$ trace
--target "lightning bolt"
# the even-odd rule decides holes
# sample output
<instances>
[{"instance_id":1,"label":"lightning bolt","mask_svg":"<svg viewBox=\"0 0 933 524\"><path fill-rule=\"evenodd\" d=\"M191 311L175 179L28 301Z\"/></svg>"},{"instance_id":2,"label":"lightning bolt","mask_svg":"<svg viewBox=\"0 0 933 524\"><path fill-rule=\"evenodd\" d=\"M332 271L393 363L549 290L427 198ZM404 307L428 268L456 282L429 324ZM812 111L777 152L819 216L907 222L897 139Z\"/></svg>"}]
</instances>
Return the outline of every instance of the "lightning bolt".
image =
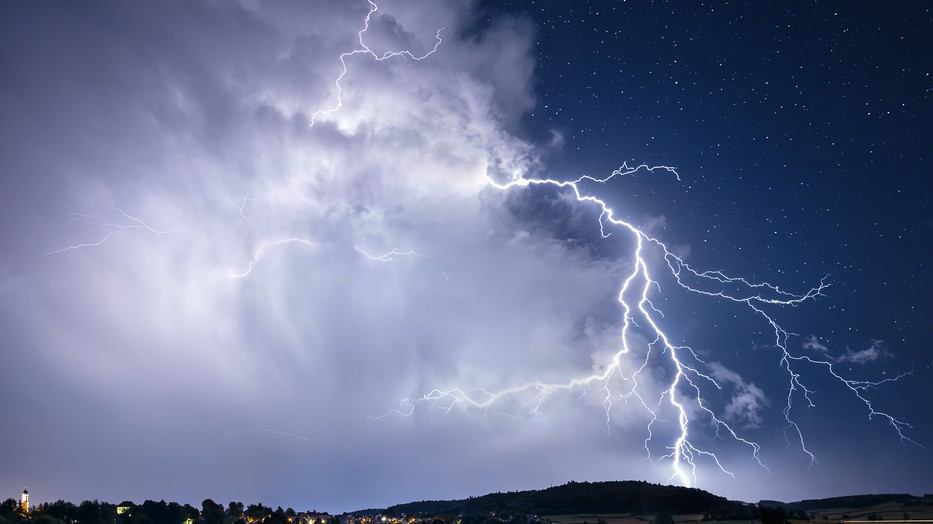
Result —
<instances>
[{"instance_id":1,"label":"lightning bolt","mask_svg":"<svg viewBox=\"0 0 933 524\"><path fill-rule=\"evenodd\" d=\"M47 255L53 255L73 251L84 248L95 247L102 245L112 237L117 234L125 231L143 229L155 234L162 235L183 232L183 230L173 228L164 230L155 229L140 219L129 215L123 210L114 206L112 210L116 212L118 219L123 219L123 222L105 222L97 221L86 215L76 213L72 214L70 219L61 226L77 222L84 222L96 226L104 227L110 229L101 238L93 242L79 243L45 253Z\"/></svg>"},{"instance_id":2,"label":"lightning bolt","mask_svg":"<svg viewBox=\"0 0 933 524\"><path fill-rule=\"evenodd\" d=\"M340 54L338 58L341 64L341 70L334 82L336 93L336 102L332 107L325 109L320 109L311 115L309 127L313 127L319 118L336 112L343 106L341 82L349 71L348 58L360 54L365 54L377 61L382 61L397 57L420 61L435 53L442 42L440 35L444 28L439 28L435 34L436 41L434 47L423 55L417 56L408 50L392 51L386 51L380 55L371 49L364 41L364 35L369 29L372 18L378 9L377 4L371 0L367 0L370 8L363 21L363 26L357 34L358 48ZM229 271L229 277L240 279L249 275L254 267L269 249L292 243L299 243L311 246L317 246L308 239L296 238L287 238L273 241L263 242L255 252L253 257L245 270L239 272ZM390 262L397 256L413 256L428 258L421 254L414 251L403 251L393 250L381 255L373 255L359 247L355 247L356 251L371 260L377 261ZM223 199L235 207L252 230L253 224L244 213L244 208L247 202L253 200L247 193L242 202L238 204L228 197L221 195ZM441 270L445 278L450 278Z\"/></svg>"},{"instance_id":3,"label":"lightning bolt","mask_svg":"<svg viewBox=\"0 0 933 524\"><path fill-rule=\"evenodd\" d=\"M440 35L444 28L439 28L435 34L436 41L434 47L426 53L420 56L416 56L408 50L396 51L387 51L380 55L369 48L364 42L364 35L368 30L373 16L379 8L372 0L367 0L369 4L369 11L365 18L363 27L358 33L358 48L343 53L338 57L341 64L341 71L334 82L336 90L336 104L329 108L316 111L310 118L310 127L313 127L319 117L328 115L339 111L343 104L341 82L349 71L348 58L360 54L368 55L377 61L383 61L391 58L398 57L420 61L435 53L442 42Z\"/></svg>"},{"instance_id":4,"label":"lightning bolt","mask_svg":"<svg viewBox=\"0 0 933 524\"><path fill-rule=\"evenodd\" d=\"M254 201L255 199L251 197L249 193L247 193L239 204L234 201L225 195L221 194L221 198L230 204L238 210L240 216L247 224L251 231L255 231L252 223L249 218L245 214L244 209L248 201Z\"/></svg>"},{"instance_id":5,"label":"lightning bolt","mask_svg":"<svg viewBox=\"0 0 933 524\"><path fill-rule=\"evenodd\" d=\"M834 369L833 362L804 355L793 355L788 346L788 339L794 335L783 328L764 310L764 306L794 306L820 297L829 286L826 276L815 286L801 293L790 292L768 282L755 282L717 270L703 271L695 269L659 239L627 221L616 218L614 210L602 199L582 193L584 183L606 184L614 178L640 172L667 171L679 178L675 168L667 166L630 166L624 164L605 179L584 176L574 180L534 179L518 176L504 183L488 178L489 186L502 191L522 190L535 186L551 186L569 191L578 203L597 206L600 232L604 239L611 235L609 229L620 230L634 240L632 269L621 283L617 298L623 314L619 348L603 372L570 379L560 383L530 382L495 391L480 389L471 391L460 387L433 390L419 398L403 400L390 414L410 416L419 404L431 403L447 414L458 405L488 412L491 407L508 399L523 398L527 416L538 413L544 401L555 393L580 389L585 393L594 385L601 384L605 394L603 402L609 429L613 400L635 401L649 414L644 448L650 460L652 454L649 445L653 438L653 427L662 421L658 414L664 403L676 414L676 438L667 445L668 452L657 458L657 462L670 461L672 473L669 480L688 486L697 486L697 471L699 458L709 459L722 473L732 476L714 452L696 446L691 440L691 418L688 407L692 407L713 427L748 449L753 460L767 470L760 457L760 444L744 438L728 423L717 415L703 395L702 383L721 390L723 386L705 368L706 364L690 346L674 344L662 324L663 314L651 300L662 289L650 266L647 251L655 251L678 286L688 292L746 306L774 330L774 346L780 353L780 366L789 379L787 401L783 412L789 433L795 437L801 450L816 464L816 457L807 447L803 432L792 416L795 392L800 392L809 405L813 407L812 390L805 386L794 364L807 363L824 367L829 374L852 392L866 407L869 418L880 417L890 425L901 440L923 447L906 435L909 423L876 408L865 393L886 383L897 381L910 373L879 381L857 381L845 377ZM657 400L649 401L639 389L639 377L656 355L665 357L675 372ZM635 328L645 331L653 341L647 344L641 364L627 376L622 365L626 356L634 352ZM629 385L620 393L612 393L611 383L615 378Z\"/></svg>"},{"instance_id":6,"label":"lightning bolt","mask_svg":"<svg viewBox=\"0 0 933 524\"><path fill-rule=\"evenodd\" d=\"M310 247L317 247L318 244L305 238L292 237L268 241L264 241L260 245L254 252L253 257L244 270L240 271L229 270L228 274L231 278L240 279L247 277L253 269L270 250L291 244L299 244ZM394 261L395 257L404 256L409 256L427 259L430 258L413 250L403 251L395 249L379 255L374 255L359 247L352 248L362 256L369 260L383 262L390 262Z\"/></svg>"},{"instance_id":7,"label":"lightning bolt","mask_svg":"<svg viewBox=\"0 0 933 524\"><path fill-rule=\"evenodd\" d=\"M278 431L273 429L265 428L259 428L258 430L263 432L272 434L284 438L290 438L304 441L309 442L314 442L314 439L301 434L293 433L286 433Z\"/></svg>"},{"instance_id":8,"label":"lightning bolt","mask_svg":"<svg viewBox=\"0 0 933 524\"><path fill-rule=\"evenodd\" d=\"M373 255L361 248L356 247L355 250L370 260L376 261L389 262L393 261L396 256L413 256L427 259L428 257L412 250L406 251L392 250L381 255Z\"/></svg>"},{"instance_id":9,"label":"lightning bolt","mask_svg":"<svg viewBox=\"0 0 933 524\"><path fill-rule=\"evenodd\" d=\"M239 279L247 277L252 271L254 267L265 255L269 250L278 247L291 244L298 244L311 247L317 246L317 244L307 239L294 237L290 237L271 241L263 241L255 251L252 259L245 270L238 272L229 269L228 275L232 278Z\"/></svg>"}]
</instances>

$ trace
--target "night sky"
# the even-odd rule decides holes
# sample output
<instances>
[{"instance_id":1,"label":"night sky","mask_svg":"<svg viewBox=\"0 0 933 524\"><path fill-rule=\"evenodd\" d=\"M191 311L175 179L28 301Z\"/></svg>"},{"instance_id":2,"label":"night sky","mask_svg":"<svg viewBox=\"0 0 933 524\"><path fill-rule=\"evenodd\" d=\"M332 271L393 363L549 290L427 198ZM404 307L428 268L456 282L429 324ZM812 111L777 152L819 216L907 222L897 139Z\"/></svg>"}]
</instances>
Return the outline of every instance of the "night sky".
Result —
<instances>
[{"instance_id":1,"label":"night sky","mask_svg":"<svg viewBox=\"0 0 933 524\"><path fill-rule=\"evenodd\" d=\"M29 489L33 502L162 499L199 504L204 498L332 512L611 479L690 485L737 500L791 500L860 493L933 493L933 9L924 2L694 2L382 1L364 33L366 1L5 2L0 5L0 500ZM621 166L669 166L606 178Z\"/></svg>"}]
</instances>

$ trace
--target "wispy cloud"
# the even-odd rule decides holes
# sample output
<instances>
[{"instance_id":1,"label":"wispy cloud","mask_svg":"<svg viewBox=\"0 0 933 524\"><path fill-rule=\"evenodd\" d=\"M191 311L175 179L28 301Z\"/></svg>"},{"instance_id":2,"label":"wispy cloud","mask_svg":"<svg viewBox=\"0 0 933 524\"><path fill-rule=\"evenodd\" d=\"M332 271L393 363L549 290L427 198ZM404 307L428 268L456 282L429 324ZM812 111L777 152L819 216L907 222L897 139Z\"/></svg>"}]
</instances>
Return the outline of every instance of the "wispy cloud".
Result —
<instances>
[{"instance_id":1,"label":"wispy cloud","mask_svg":"<svg viewBox=\"0 0 933 524\"><path fill-rule=\"evenodd\" d=\"M811 351L823 354L822 358L839 363L865 364L877 361L886 358L893 357L886 345L882 340L876 339L871 339L869 346L864 349L858 350L853 350L847 347L845 352L839 355L833 356L831 348L815 335L811 335L806 338L802 344L802 348Z\"/></svg>"},{"instance_id":2,"label":"wispy cloud","mask_svg":"<svg viewBox=\"0 0 933 524\"><path fill-rule=\"evenodd\" d=\"M761 411L769 405L765 392L751 382L746 382L741 375L717 362L709 363L712 377L721 385L728 385L732 387L732 395L730 400L723 410L726 421L744 428L760 428L764 421Z\"/></svg>"},{"instance_id":3,"label":"wispy cloud","mask_svg":"<svg viewBox=\"0 0 933 524\"><path fill-rule=\"evenodd\" d=\"M814 335L810 335L804 342L801 346L805 349L822 353L827 353L830 349L820 341L819 338Z\"/></svg>"},{"instance_id":4,"label":"wispy cloud","mask_svg":"<svg viewBox=\"0 0 933 524\"><path fill-rule=\"evenodd\" d=\"M855 351L847 349L845 353L836 358L837 362L846 362L856 364L865 364L894 356L888 351L886 346L882 340L872 339L869 347L864 349Z\"/></svg>"}]
</instances>

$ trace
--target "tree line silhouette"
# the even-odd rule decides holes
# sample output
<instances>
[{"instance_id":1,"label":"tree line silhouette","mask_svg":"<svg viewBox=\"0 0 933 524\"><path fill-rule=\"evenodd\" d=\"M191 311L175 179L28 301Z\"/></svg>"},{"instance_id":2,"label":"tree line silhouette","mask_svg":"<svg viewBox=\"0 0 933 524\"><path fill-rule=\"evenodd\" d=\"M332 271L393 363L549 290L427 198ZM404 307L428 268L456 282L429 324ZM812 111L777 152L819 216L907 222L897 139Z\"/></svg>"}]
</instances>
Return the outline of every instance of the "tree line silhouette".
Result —
<instances>
[{"instance_id":1,"label":"tree line silhouette","mask_svg":"<svg viewBox=\"0 0 933 524\"><path fill-rule=\"evenodd\" d=\"M231 502L225 507L208 498L203 501L200 509L190 505L171 502L147 500L139 505L126 502L119 505L93 500L87 500L77 505L63 500L40 504L31 509L27 515L23 513L19 502L11 498L0 503L0 524L19 524L28 517L30 524L176 524L193 523L202 524L296 524L297 513L291 508L284 509L279 506L275 509L258 504L251 504L247 506L240 502ZM118 513L118 507L128 509ZM338 524L335 518L331 524Z\"/></svg>"}]
</instances>

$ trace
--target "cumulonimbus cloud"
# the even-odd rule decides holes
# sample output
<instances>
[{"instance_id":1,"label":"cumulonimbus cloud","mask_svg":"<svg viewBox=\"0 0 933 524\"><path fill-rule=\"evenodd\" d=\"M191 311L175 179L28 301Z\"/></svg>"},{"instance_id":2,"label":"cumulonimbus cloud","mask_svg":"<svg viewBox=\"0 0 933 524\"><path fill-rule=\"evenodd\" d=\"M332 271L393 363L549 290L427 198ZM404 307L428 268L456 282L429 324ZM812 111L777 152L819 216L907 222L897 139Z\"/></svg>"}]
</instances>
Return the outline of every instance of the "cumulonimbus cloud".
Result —
<instances>
[{"instance_id":1,"label":"cumulonimbus cloud","mask_svg":"<svg viewBox=\"0 0 933 524\"><path fill-rule=\"evenodd\" d=\"M568 242L574 228L597 226L598 213L555 202L554 217L528 215L527 200L556 195L502 192L488 187L488 179L510 180L539 168L535 146L512 133L522 113L533 106L533 28L525 19L504 17L477 32L471 4L461 2L397 3L374 12L363 42L378 56L401 48L423 57L442 39L437 51L419 62L402 56L380 60L356 49L369 7L366 3L170 4L157 8L141 4L113 4L95 17L74 6L48 13L23 7L28 27L61 27L55 38L9 32L37 52L3 83L18 96L15 106L3 101L4 171L9 177L4 211L38 234L7 236L1 295L5 330L22 350L13 359L55 378L77 392L61 405L93 406L80 422L86 428L119 418L113 443L89 447L59 467L81 472L86 456L104 470L121 468L120 456L149 469L161 495L171 499L167 452L215 470L228 454L274 456L301 444L288 478L303 476L310 463L340 471L374 448L393 448L403 463L422 453L436 459L470 443L481 457L484 450L509 448L516 461L535 448L535 425L504 428L487 441L470 442L468 430L489 414L470 414L452 426L465 436L445 436L446 448L432 451L408 433L373 432L369 419L430 388L457 383L497 389L523 379L559 380L599 367L618 332L617 285L624 263L590 242ZM221 488L232 496L255 501L254 485L231 474ZM152 448L144 446L154 424L180 430ZM272 478L275 461L250 463L254 478ZM325 493L342 487L312 477L309 482ZM60 423L77 424L81 411L68 409ZM555 400L555 413L572 413L576 406ZM587 399L588 412L604 413L599 400ZM599 416L587 433L605 437ZM578 432L555 422L553 435Z\"/></svg>"}]
</instances>

